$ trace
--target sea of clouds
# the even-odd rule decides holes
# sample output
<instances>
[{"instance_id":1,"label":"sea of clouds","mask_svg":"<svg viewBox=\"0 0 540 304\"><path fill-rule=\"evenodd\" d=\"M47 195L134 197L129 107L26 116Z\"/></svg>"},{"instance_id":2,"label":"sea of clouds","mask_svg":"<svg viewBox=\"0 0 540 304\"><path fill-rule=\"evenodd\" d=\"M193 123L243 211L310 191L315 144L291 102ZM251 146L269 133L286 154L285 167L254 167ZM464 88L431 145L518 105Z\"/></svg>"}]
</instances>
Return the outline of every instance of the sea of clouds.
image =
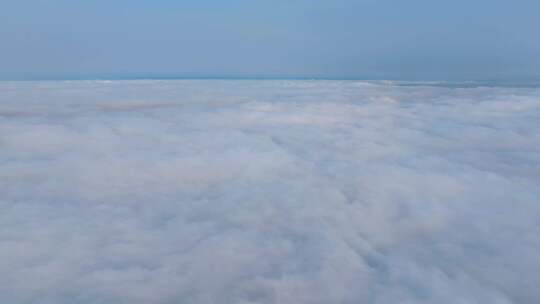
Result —
<instances>
[{"instance_id":1,"label":"sea of clouds","mask_svg":"<svg viewBox=\"0 0 540 304\"><path fill-rule=\"evenodd\" d=\"M130 81L0 82L0 303L130 303L377 303L490 303L540 303L540 88L407 85L389 82L327 81L138 80Z\"/></svg>"}]
</instances>

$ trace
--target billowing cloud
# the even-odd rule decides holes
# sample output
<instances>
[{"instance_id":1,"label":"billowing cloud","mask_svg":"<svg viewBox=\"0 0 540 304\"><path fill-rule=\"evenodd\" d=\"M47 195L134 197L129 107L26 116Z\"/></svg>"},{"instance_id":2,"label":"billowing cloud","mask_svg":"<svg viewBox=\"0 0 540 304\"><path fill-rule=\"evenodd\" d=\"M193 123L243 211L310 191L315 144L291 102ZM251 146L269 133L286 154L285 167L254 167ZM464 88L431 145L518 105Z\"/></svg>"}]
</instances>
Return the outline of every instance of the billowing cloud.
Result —
<instances>
[{"instance_id":1,"label":"billowing cloud","mask_svg":"<svg viewBox=\"0 0 540 304\"><path fill-rule=\"evenodd\" d=\"M540 88L405 86L388 83L346 81L84 81L78 82L0 82L0 303L534 303L540 301L540 235Z\"/></svg>"}]
</instances>

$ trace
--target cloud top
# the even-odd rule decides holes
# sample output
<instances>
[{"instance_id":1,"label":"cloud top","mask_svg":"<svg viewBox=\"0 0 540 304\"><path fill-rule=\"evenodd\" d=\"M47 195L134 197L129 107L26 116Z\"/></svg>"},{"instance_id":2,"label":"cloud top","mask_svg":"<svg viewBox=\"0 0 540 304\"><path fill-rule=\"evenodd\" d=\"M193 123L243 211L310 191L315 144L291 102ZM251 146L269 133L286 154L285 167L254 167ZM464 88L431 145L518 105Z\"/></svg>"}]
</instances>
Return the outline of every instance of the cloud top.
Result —
<instances>
[{"instance_id":1,"label":"cloud top","mask_svg":"<svg viewBox=\"0 0 540 304\"><path fill-rule=\"evenodd\" d=\"M540 89L532 88L413 86L350 81L186 81L2 82L0 91L0 303L314 303L533 303L539 301L540 245Z\"/></svg>"}]
</instances>

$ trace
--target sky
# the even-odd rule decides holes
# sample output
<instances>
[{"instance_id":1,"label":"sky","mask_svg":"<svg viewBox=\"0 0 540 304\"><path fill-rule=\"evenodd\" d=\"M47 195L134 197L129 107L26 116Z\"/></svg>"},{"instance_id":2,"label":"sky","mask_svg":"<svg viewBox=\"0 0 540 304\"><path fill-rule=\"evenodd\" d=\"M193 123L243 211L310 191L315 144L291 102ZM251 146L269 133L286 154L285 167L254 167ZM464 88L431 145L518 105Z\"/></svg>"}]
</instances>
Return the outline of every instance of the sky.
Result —
<instances>
[{"instance_id":1,"label":"sky","mask_svg":"<svg viewBox=\"0 0 540 304\"><path fill-rule=\"evenodd\" d=\"M3 0L0 5L0 79L30 79L116 77L295 77L423 80L427 79L454 80L539 77L540 73L540 42L538 38L540 1L480 0L475 1L463 0L444 1L422 0L401 1L393 0L257 0L232 0L228 1L198 0L175 1L171 0L105 0L83 1L55 0Z\"/></svg>"}]
</instances>

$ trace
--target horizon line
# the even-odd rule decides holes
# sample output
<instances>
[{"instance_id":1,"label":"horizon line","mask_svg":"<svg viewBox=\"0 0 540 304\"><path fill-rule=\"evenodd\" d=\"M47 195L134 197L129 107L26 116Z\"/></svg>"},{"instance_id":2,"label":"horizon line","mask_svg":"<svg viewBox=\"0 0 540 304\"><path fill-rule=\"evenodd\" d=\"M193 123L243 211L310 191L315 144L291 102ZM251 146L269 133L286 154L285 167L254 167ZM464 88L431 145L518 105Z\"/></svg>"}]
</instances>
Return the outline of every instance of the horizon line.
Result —
<instances>
[{"instance_id":1,"label":"horizon line","mask_svg":"<svg viewBox=\"0 0 540 304\"><path fill-rule=\"evenodd\" d=\"M516 84L531 83L540 84L540 75L532 76L499 77L471 78L446 78L448 79L434 77L430 78L400 77L365 77L353 76L349 77L341 76L261 76L254 75L242 76L229 76L225 75L221 76L214 75L200 76L154 75L156 76L146 75L127 76L123 75L118 76L112 75L100 75L98 76L69 76L47 77L0 77L0 81L4 82L47 81L118 81L141 80L294 80L347 81L389 81L419 83L423 82L442 83L499 83L504 84L512 83Z\"/></svg>"}]
</instances>

